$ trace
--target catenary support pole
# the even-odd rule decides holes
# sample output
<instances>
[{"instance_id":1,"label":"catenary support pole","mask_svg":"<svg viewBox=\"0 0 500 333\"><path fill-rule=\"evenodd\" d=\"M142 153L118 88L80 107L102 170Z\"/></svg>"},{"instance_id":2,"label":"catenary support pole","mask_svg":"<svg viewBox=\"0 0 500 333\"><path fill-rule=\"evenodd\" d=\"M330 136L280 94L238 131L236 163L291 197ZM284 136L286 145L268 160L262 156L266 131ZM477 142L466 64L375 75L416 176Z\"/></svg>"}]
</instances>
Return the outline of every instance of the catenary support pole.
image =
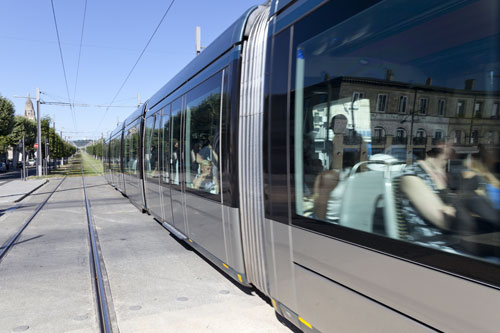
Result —
<instances>
[{"instance_id":1,"label":"catenary support pole","mask_svg":"<svg viewBox=\"0 0 500 333\"><path fill-rule=\"evenodd\" d=\"M38 87L36 90L37 113L37 142L38 146L37 151L37 176L42 176L42 155L41 134L41 129L40 98L40 90Z\"/></svg>"}]
</instances>

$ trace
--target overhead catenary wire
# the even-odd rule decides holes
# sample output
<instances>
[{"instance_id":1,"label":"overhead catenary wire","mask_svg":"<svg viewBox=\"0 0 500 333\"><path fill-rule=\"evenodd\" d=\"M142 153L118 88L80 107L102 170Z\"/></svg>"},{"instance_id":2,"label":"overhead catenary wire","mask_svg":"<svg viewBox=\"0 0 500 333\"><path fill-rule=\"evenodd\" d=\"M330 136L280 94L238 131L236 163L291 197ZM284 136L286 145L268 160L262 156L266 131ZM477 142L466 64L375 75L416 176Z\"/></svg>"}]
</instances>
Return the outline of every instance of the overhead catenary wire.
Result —
<instances>
[{"instance_id":1,"label":"overhead catenary wire","mask_svg":"<svg viewBox=\"0 0 500 333\"><path fill-rule=\"evenodd\" d=\"M78 58L76 74L74 90L73 97L73 104L74 104L76 96L77 87L79 74L79 70L81 57L82 46L84 33L87 7L87 0L85 0L84 11L83 16L82 27L81 31L80 42Z\"/></svg>"},{"instance_id":2,"label":"overhead catenary wire","mask_svg":"<svg viewBox=\"0 0 500 333\"><path fill-rule=\"evenodd\" d=\"M51 4L53 16L56 32L58 43L60 55L62 66L65 82L66 89L69 102L70 101L71 101L68 84L64 61L62 50L57 22L55 10L53 0L51 0ZM76 117L72 106L70 105L74 126L75 130L77 130Z\"/></svg>"},{"instance_id":3,"label":"overhead catenary wire","mask_svg":"<svg viewBox=\"0 0 500 333\"><path fill-rule=\"evenodd\" d=\"M176 0L172 0L170 4L164 13L160 21L156 27L148 41L143 49L140 54L138 58L127 75L125 79L109 104L104 113L104 114L99 123L98 127L99 129L101 125L107 113L107 112L116 99L128 80L137 65L148 47L159 28L163 22L166 16L170 10L175 1Z\"/></svg>"},{"instance_id":4,"label":"overhead catenary wire","mask_svg":"<svg viewBox=\"0 0 500 333\"><path fill-rule=\"evenodd\" d=\"M124 108L133 109L137 108L137 105L114 105L110 106L106 104L98 104L78 103L74 103L66 102L58 98L44 92L40 94L46 95L50 97L56 101L47 101L40 98L40 104L48 105L63 106L72 106L98 108ZM22 98L24 99L29 98L32 100L36 100L36 97L21 96L17 95L13 95L13 98ZM134 99L136 98L131 98Z\"/></svg>"}]
</instances>

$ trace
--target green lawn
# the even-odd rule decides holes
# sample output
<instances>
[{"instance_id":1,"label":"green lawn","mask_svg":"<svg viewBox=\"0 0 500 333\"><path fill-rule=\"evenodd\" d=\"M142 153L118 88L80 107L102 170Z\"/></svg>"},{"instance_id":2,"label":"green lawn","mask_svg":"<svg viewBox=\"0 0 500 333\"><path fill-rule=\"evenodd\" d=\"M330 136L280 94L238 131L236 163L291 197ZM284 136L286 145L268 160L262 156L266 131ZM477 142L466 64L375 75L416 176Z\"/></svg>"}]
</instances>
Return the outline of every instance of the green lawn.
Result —
<instances>
[{"instance_id":1,"label":"green lawn","mask_svg":"<svg viewBox=\"0 0 500 333\"><path fill-rule=\"evenodd\" d=\"M40 177L32 176L29 178L38 178L57 177L66 175L71 176L76 176L81 177L81 170L83 164L83 171L86 176L92 176L103 175L103 165L101 161L95 159L84 151L78 151L73 157L69 159L68 163L63 166L59 166L55 169L50 170L49 175Z\"/></svg>"},{"instance_id":2,"label":"green lawn","mask_svg":"<svg viewBox=\"0 0 500 333\"><path fill-rule=\"evenodd\" d=\"M79 154L81 155L81 159L83 163L83 167L85 175L102 175L103 173L103 165L101 161L95 159L90 155L84 151L82 150Z\"/></svg>"}]
</instances>

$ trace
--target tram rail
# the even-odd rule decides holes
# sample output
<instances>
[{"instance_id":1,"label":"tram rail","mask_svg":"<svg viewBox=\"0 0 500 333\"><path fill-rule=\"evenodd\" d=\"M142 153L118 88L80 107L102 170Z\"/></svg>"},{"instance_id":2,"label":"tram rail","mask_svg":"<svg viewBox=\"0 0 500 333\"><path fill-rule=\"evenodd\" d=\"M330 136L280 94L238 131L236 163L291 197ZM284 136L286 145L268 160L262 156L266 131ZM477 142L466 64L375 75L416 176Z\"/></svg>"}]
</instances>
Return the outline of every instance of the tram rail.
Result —
<instances>
[{"instance_id":1,"label":"tram rail","mask_svg":"<svg viewBox=\"0 0 500 333\"><path fill-rule=\"evenodd\" d=\"M84 200L86 209L88 226L89 236L91 265L96 293L96 299L97 309L99 316L99 321L101 332L113 332L113 328L110 313L109 303L106 296L105 284L103 278L103 271L101 266L101 262L98 249L98 244L94 221L92 216L90 203L87 195L85 177L83 166L83 158L81 157L82 164L81 165L81 172L84 196Z\"/></svg>"}]
</instances>

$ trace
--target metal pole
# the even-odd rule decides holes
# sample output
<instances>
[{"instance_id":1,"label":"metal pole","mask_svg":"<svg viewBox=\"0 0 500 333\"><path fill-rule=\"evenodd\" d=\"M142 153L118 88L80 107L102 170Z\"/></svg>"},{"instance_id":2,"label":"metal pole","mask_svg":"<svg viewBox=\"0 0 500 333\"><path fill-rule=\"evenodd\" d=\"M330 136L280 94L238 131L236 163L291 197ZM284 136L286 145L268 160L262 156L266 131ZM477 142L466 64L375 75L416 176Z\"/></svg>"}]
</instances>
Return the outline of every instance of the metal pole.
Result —
<instances>
[{"instance_id":1,"label":"metal pole","mask_svg":"<svg viewBox=\"0 0 500 333\"><path fill-rule=\"evenodd\" d=\"M195 31L195 41L196 55L200 54L201 52L201 28L198 26L196 26Z\"/></svg>"},{"instance_id":2,"label":"metal pole","mask_svg":"<svg viewBox=\"0 0 500 333\"><path fill-rule=\"evenodd\" d=\"M53 114L53 132L54 132L52 140L52 144L54 145L54 152L57 149L55 145L57 132L56 133L55 120L55 114ZM55 156L54 161L54 168L57 164L57 160Z\"/></svg>"},{"instance_id":3,"label":"metal pole","mask_svg":"<svg viewBox=\"0 0 500 333\"><path fill-rule=\"evenodd\" d=\"M45 139L45 175L48 175L48 171L49 155L49 142L47 136Z\"/></svg>"},{"instance_id":4,"label":"metal pole","mask_svg":"<svg viewBox=\"0 0 500 333\"><path fill-rule=\"evenodd\" d=\"M38 176L42 176L42 160L41 139L41 125L40 104L40 90L38 87L36 90L37 113L37 142L38 146L37 151L37 174Z\"/></svg>"},{"instance_id":5,"label":"metal pole","mask_svg":"<svg viewBox=\"0 0 500 333\"><path fill-rule=\"evenodd\" d=\"M25 137L23 134L22 143L22 157L23 155L22 170L23 180L26 180L27 177L26 172L26 167L25 162L26 164L25 147Z\"/></svg>"}]
</instances>

